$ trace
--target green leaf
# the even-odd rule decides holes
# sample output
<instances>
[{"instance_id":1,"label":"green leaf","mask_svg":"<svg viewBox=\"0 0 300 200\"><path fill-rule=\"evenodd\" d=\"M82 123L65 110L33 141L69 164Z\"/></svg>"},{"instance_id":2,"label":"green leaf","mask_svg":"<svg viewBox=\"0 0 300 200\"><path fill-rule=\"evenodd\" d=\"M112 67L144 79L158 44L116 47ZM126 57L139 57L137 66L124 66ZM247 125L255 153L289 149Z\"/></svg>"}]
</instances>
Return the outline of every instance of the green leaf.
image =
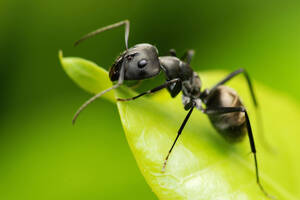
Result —
<instances>
[{"instance_id":1,"label":"green leaf","mask_svg":"<svg viewBox=\"0 0 300 200\"><path fill-rule=\"evenodd\" d=\"M194 111L171 155L165 173L161 171L164 159L186 114L181 103L180 95L173 100L165 90L149 97L143 97L134 101L117 103L123 127L130 147L136 159L138 165L147 182L155 193L161 199L223 199L267 199L256 184L254 166L247 136L241 143L233 145L226 142L213 128L205 115L198 111ZM264 141L263 136L258 134L255 111L250 100L249 91L242 76L233 80L228 85L235 88L241 96L249 112L250 119L254 128L254 135L256 143L261 181L267 191L279 199L300 199L300 177L298 172L300 168L298 141L300 129L297 123L300 118L300 109L293 99L255 82L255 88L257 92L263 118L265 134L265 139L272 147L274 151L269 151ZM107 72L103 71L99 72L95 64L79 58L60 58L63 66L69 76L83 88L91 92L95 93L110 86ZM205 87L209 87L224 77L227 73L219 71L212 71L208 72L201 72L200 75ZM136 93L124 87L115 91L116 97L130 97ZM109 96L109 100L115 104L113 97ZM96 82L98 86L92 85Z\"/></svg>"},{"instance_id":2,"label":"green leaf","mask_svg":"<svg viewBox=\"0 0 300 200\"><path fill-rule=\"evenodd\" d=\"M112 84L109 79L108 74L106 70L98 66L94 63L90 61L80 58L73 57L63 58L63 54L62 51L59 51L59 59L63 68L70 78L83 89L91 93L98 93L103 90L107 88L112 86ZM107 93L102 97L114 102L115 100L113 93Z\"/></svg>"}]
</instances>

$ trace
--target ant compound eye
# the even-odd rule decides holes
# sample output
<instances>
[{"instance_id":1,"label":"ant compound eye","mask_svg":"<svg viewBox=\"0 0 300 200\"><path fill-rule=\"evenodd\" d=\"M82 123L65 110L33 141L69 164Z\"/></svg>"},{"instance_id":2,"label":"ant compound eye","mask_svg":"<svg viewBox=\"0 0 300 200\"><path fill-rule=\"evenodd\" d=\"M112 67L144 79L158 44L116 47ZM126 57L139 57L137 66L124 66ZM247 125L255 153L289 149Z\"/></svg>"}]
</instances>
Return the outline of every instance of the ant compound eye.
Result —
<instances>
[{"instance_id":1,"label":"ant compound eye","mask_svg":"<svg viewBox=\"0 0 300 200\"><path fill-rule=\"evenodd\" d=\"M143 68L147 65L148 61L144 59L143 59L138 62L138 66L139 68Z\"/></svg>"}]
</instances>

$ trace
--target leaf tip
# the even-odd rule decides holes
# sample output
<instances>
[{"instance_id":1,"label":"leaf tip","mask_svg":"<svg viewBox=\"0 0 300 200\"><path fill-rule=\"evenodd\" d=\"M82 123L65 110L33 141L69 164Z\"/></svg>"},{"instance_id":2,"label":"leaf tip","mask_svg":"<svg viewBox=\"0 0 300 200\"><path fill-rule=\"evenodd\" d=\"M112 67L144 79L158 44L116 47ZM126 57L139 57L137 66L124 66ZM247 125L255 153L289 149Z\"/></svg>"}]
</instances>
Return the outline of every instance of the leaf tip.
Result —
<instances>
[{"instance_id":1,"label":"leaf tip","mask_svg":"<svg viewBox=\"0 0 300 200\"><path fill-rule=\"evenodd\" d=\"M63 51L61 49L58 51L58 55L59 61L62 67L64 68L63 61Z\"/></svg>"},{"instance_id":2,"label":"leaf tip","mask_svg":"<svg viewBox=\"0 0 300 200\"><path fill-rule=\"evenodd\" d=\"M60 60L61 61L63 57L63 51L60 49L58 53L58 56Z\"/></svg>"},{"instance_id":3,"label":"leaf tip","mask_svg":"<svg viewBox=\"0 0 300 200\"><path fill-rule=\"evenodd\" d=\"M63 52L61 49L58 51L58 55L59 61L62 67L66 72L68 74L67 70L68 66L66 62L66 60L63 56Z\"/></svg>"}]
</instances>

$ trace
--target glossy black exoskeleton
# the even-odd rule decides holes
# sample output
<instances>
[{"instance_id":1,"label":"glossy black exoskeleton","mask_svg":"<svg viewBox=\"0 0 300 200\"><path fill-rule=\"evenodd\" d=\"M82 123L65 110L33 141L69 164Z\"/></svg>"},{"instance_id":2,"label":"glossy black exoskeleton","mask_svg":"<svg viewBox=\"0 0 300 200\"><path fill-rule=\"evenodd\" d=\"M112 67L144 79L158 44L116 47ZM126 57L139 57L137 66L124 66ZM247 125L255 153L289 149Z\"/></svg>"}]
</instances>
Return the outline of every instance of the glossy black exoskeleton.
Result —
<instances>
[{"instance_id":1,"label":"glossy black exoskeleton","mask_svg":"<svg viewBox=\"0 0 300 200\"><path fill-rule=\"evenodd\" d=\"M75 45L88 38L110 29L125 25L125 41L126 49L116 60L110 70L109 74L110 80L117 83L113 86L95 95L81 106L76 113L73 120L74 123L80 112L90 103L105 93L120 86L126 80L141 80L156 76L162 71L165 75L166 79L165 83L148 91L142 93L134 97L126 99L116 99L119 101L128 101L136 99L144 95L156 92L166 87L172 97L176 97L182 91L182 101L185 110L189 111L179 129L176 137L167 155L163 165L163 171L165 169L169 156L190 116L194 108L196 108L208 116L215 129L227 140L231 142L238 142L247 134L249 139L251 150L254 156L254 161L256 172L256 180L261 190L266 196L271 197L264 189L261 184L259 177L255 145L250 122L247 111L241 101L237 93L232 89L223 85L237 75L242 74L244 75L248 84L254 105L258 106L250 79L248 75L244 69L239 69L233 72L226 77L211 88L202 90L201 89L202 84L199 76L193 70L189 65L194 54L193 50L188 50L180 60L176 55L175 50L170 50L170 56L159 56L157 48L150 44L144 43L128 48L129 24L128 19L120 22L101 28L86 35L76 42ZM202 103L206 105L204 109Z\"/></svg>"}]
</instances>

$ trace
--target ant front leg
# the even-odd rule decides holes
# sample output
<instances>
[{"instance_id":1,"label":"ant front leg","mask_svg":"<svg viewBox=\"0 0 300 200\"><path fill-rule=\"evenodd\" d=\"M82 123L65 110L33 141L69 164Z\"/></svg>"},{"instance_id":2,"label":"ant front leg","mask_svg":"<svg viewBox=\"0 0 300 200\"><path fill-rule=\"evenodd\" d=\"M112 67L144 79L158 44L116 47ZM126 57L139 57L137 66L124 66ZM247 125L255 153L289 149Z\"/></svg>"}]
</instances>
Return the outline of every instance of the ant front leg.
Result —
<instances>
[{"instance_id":1,"label":"ant front leg","mask_svg":"<svg viewBox=\"0 0 300 200\"><path fill-rule=\"evenodd\" d=\"M243 107L218 107L214 108L208 108L204 110L204 113L209 115L212 114L223 114L237 112L241 112L245 113L245 116L247 131L250 144L251 150L254 156L254 160L256 175L256 181L258 185L261 190L268 198L274 199L276 198L270 195L269 195L263 187L260 181L258 166L257 158L256 153L256 149L253 135L250 121L246 109Z\"/></svg>"},{"instance_id":2,"label":"ant front leg","mask_svg":"<svg viewBox=\"0 0 300 200\"><path fill-rule=\"evenodd\" d=\"M180 79L178 78L174 79L173 79L169 81L168 81L165 83L159 86L147 91L140 94L136 96L129 98L125 99L119 98L117 98L117 101L127 101L134 100L142 96L147 94L151 94L161 90L162 89L163 89L175 83L180 82Z\"/></svg>"}]
</instances>

